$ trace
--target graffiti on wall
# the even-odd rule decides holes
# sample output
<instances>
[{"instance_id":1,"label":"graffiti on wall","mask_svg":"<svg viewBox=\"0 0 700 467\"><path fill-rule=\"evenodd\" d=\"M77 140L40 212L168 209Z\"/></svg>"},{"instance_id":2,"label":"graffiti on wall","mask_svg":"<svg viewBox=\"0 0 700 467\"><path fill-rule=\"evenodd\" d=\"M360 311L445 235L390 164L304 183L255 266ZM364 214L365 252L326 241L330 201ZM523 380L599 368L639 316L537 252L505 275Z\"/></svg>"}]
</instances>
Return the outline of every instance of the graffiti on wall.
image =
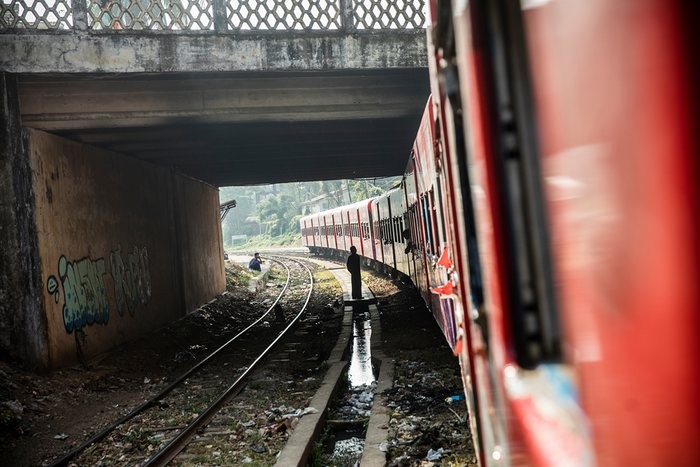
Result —
<instances>
[{"instance_id":1,"label":"graffiti on wall","mask_svg":"<svg viewBox=\"0 0 700 467\"><path fill-rule=\"evenodd\" d=\"M63 290L64 304L62 309L64 324L67 332L97 323L102 324L108 323L109 311L104 280L105 271L105 261L101 258L95 260L86 257L72 262L67 260L66 256L61 256L58 263L58 280L53 276L49 277L46 287L57 303L59 299L58 285L59 279Z\"/></svg>"},{"instance_id":2,"label":"graffiti on wall","mask_svg":"<svg viewBox=\"0 0 700 467\"><path fill-rule=\"evenodd\" d=\"M131 252L122 257L121 249L117 249L111 252L110 256L111 270L115 288L115 294L118 314L123 317L125 308L132 317L138 304L147 304L151 294L150 274L148 268L148 253L146 247L140 249L134 246Z\"/></svg>"},{"instance_id":3,"label":"graffiti on wall","mask_svg":"<svg viewBox=\"0 0 700 467\"><path fill-rule=\"evenodd\" d=\"M115 307L121 317L126 309L132 317L138 305L146 305L151 297L151 285L147 249L134 246L131 252L123 255L119 247L110 253L110 268L108 273L104 258L94 259L87 257L70 262L63 254L58 260L58 278L51 274L47 281L47 291L58 305L60 298L59 282L62 290L64 303L62 309L63 320L67 334L93 324L108 324L110 305L104 278L111 274L114 289Z\"/></svg>"}]
</instances>

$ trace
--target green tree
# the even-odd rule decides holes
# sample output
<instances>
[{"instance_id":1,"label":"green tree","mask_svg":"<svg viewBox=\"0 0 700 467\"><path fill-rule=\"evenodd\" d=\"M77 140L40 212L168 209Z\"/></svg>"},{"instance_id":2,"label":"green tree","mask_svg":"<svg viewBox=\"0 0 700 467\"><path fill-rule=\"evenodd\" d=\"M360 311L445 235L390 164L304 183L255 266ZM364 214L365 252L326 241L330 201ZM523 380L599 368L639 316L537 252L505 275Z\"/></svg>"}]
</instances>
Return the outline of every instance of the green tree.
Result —
<instances>
[{"instance_id":1,"label":"green tree","mask_svg":"<svg viewBox=\"0 0 700 467\"><path fill-rule=\"evenodd\" d=\"M220 188L220 201L237 200L237 206L230 211L222 226L224 240L228 245L232 235L245 234L250 237L263 233L274 237L287 234L297 234L299 230L299 221L303 214L311 213L312 205L306 204L310 201L319 198L326 200L328 208L333 208L379 195L396 185L400 180L400 176L380 179L342 180L307 182L295 182L283 184L251 186L225 187Z\"/></svg>"}]
</instances>

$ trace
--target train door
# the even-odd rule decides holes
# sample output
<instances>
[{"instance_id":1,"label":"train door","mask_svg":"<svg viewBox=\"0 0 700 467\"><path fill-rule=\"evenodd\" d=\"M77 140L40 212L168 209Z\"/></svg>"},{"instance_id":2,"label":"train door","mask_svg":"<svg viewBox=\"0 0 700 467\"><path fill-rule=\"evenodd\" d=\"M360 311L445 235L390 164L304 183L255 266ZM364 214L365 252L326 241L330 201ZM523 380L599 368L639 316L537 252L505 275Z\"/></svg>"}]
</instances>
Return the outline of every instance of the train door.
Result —
<instances>
[{"instance_id":1,"label":"train door","mask_svg":"<svg viewBox=\"0 0 700 467\"><path fill-rule=\"evenodd\" d=\"M328 231L327 226L326 217L324 214L323 219L323 236L325 239L325 246L326 248L330 248L330 246L328 236Z\"/></svg>"},{"instance_id":2,"label":"train door","mask_svg":"<svg viewBox=\"0 0 700 467\"><path fill-rule=\"evenodd\" d=\"M314 247L316 246L316 242L315 229L314 224L313 217L309 219L310 223L311 242Z\"/></svg>"},{"instance_id":3,"label":"train door","mask_svg":"<svg viewBox=\"0 0 700 467\"><path fill-rule=\"evenodd\" d=\"M394 237L392 228L393 224L392 208L391 207L390 196L386 197L388 213L389 226L388 224L389 230L389 234L391 253L391 266L395 269L397 269L396 264L396 254L394 242Z\"/></svg>"},{"instance_id":4,"label":"train door","mask_svg":"<svg viewBox=\"0 0 700 467\"><path fill-rule=\"evenodd\" d=\"M335 216L334 214L331 214L331 221L332 225L334 242L335 247L336 251L338 248L337 229L336 227Z\"/></svg>"},{"instance_id":5,"label":"train door","mask_svg":"<svg viewBox=\"0 0 700 467\"><path fill-rule=\"evenodd\" d=\"M410 207L408 199L408 189L405 175L402 184L402 188L404 201L406 209L404 217L405 217L405 223L407 234L404 238L405 248L404 248L406 267L406 274L412 278L413 266L411 258L412 254L410 249L412 233L410 218Z\"/></svg>"},{"instance_id":6,"label":"train door","mask_svg":"<svg viewBox=\"0 0 700 467\"><path fill-rule=\"evenodd\" d=\"M383 240L383 221L380 208L380 203L381 199L377 199L374 205L376 209L376 237L375 244L378 244L379 249L380 253L380 262L385 265L385 258Z\"/></svg>"},{"instance_id":7,"label":"train door","mask_svg":"<svg viewBox=\"0 0 700 467\"><path fill-rule=\"evenodd\" d=\"M376 249L376 233L374 221L373 210L373 201L369 201L367 206L368 218L368 227L369 241L371 252L371 258L376 261L377 260Z\"/></svg>"},{"instance_id":8,"label":"train door","mask_svg":"<svg viewBox=\"0 0 700 467\"><path fill-rule=\"evenodd\" d=\"M348 240L346 236L346 231L344 227L344 223L342 213L340 210L339 214L338 225L339 231L339 235L340 235L342 239L343 250L346 251L350 248L349 247Z\"/></svg>"},{"instance_id":9,"label":"train door","mask_svg":"<svg viewBox=\"0 0 700 467\"><path fill-rule=\"evenodd\" d=\"M532 130L537 118L531 113L525 57L518 48L523 47L522 32L516 24L520 16L520 1L493 2L477 1L462 6L462 11L440 14L441 18L457 17L455 31L449 19L441 26L438 40L449 65L444 67L446 100L444 109L448 119L447 131L464 188L462 204L469 269L470 298L474 306L471 315L477 317L471 328L476 342L483 336L485 345L492 345L484 359L481 354L473 360L479 391L477 405L484 409L476 421L485 423L479 433L488 449L481 461L488 464L494 452L507 457L509 448L500 424L511 417L501 412L504 407L499 401L503 365L514 360L522 369L533 368L543 361L559 360L558 326L554 306L547 225L544 215L536 146ZM488 301L482 295L482 277L480 248L484 250L485 270L489 275ZM520 444L523 440L516 424L509 424L511 439ZM476 242L475 216L479 216L481 238ZM474 203L471 198L478 188L483 196ZM476 176L472 180L468 163ZM471 144L469 154L466 150L467 143ZM462 129L467 128L467 141Z\"/></svg>"},{"instance_id":10,"label":"train door","mask_svg":"<svg viewBox=\"0 0 700 467\"><path fill-rule=\"evenodd\" d=\"M349 242L348 251L351 246L354 246L354 242L352 236L352 231L349 211L347 211L346 214L347 230L347 234L349 238Z\"/></svg>"},{"instance_id":11,"label":"train door","mask_svg":"<svg viewBox=\"0 0 700 467\"><path fill-rule=\"evenodd\" d=\"M358 207L356 210L357 228L358 238L360 245L360 255L364 257L365 255L364 250L365 252L364 245L364 236L362 228L362 224L360 216L360 211Z\"/></svg>"},{"instance_id":12,"label":"train door","mask_svg":"<svg viewBox=\"0 0 700 467\"><path fill-rule=\"evenodd\" d=\"M410 249L411 260L413 267L413 280L414 284L419 284L419 264L417 260L417 247L416 242L420 237L420 231L418 227L418 220L416 212L416 204L414 200L409 209L409 223L411 231L411 240Z\"/></svg>"}]
</instances>

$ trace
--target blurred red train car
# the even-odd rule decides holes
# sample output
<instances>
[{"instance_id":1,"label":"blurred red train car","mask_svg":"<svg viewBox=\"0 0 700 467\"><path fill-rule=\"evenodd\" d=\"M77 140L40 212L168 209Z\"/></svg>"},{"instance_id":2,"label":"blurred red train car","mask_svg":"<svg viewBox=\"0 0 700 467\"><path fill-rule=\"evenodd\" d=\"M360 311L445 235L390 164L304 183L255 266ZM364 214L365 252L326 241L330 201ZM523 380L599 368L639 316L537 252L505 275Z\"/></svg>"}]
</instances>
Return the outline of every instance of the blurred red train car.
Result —
<instances>
[{"instance_id":1,"label":"blurred red train car","mask_svg":"<svg viewBox=\"0 0 700 467\"><path fill-rule=\"evenodd\" d=\"M460 361L471 425L482 466L700 466L700 247L700 195L697 183L700 148L699 54L692 49L697 8L679 0L458 0L429 2L428 47L432 89L401 185L380 197L302 219L304 243L314 252L340 254L360 244L367 264L408 275L422 293Z\"/></svg>"}]
</instances>

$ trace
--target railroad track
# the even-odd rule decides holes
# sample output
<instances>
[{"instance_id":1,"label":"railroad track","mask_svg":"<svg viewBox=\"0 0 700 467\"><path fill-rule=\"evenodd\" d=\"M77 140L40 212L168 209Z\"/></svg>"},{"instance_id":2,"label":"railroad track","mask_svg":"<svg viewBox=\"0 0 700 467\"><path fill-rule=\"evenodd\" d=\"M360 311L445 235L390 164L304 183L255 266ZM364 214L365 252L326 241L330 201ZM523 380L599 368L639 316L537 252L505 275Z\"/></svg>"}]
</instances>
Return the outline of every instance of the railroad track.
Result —
<instances>
[{"instance_id":1,"label":"railroad track","mask_svg":"<svg viewBox=\"0 0 700 467\"><path fill-rule=\"evenodd\" d=\"M292 258L276 257L274 261L287 271L287 279L276 299L259 318L153 396L102 430L55 462L54 467L76 464L90 464L92 459L99 459L102 450L119 446L123 451L120 457L110 459L121 464L150 466L165 465L177 456L186 446L195 433L207 424L226 403L243 389L247 378L269 353L291 330L305 311L313 291L313 276L311 270L302 262ZM307 283L308 293L297 301L295 315L284 324L272 325L265 320L280 302L283 296L294 287L299 287ZM144 442L144 437L160 440L157 448L150 442ZM145 421L154 426L143 427ZM233 346L234 341L241 345Z\"/></svg>"}]
</instances>

